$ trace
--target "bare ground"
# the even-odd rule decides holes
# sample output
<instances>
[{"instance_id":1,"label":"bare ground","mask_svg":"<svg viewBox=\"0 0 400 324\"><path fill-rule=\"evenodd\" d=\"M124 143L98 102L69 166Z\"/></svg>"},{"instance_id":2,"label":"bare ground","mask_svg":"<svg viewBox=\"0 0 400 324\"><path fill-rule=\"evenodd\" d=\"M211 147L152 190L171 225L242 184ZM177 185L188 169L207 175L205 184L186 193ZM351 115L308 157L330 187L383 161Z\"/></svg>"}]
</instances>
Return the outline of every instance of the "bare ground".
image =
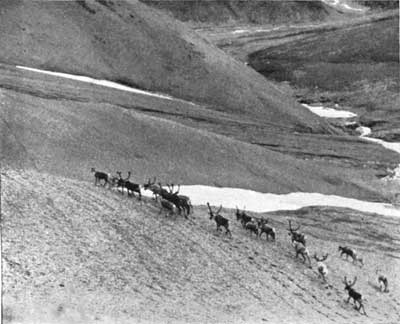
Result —
<instances>
[{"instance_id":1,"label":"bare ground","mask_svg":"<svg viewBox=\"0 0 400 324\"><path fill-rule=\"evenodd\" d=\"M204 207L195 207L194 215L188 221L180 217L165 217L153 201L132 199L89 182L73 180L38 172L7 169L2 174L3 306L5 323L117 323L131 322L179 323L398 323L400 310L399 246L400 242L399 225L400 219L362 213L351 210L317 207L291 212L282 212L256 216L268 217L278 233L276 244L251 237L235 222L232 210L223 210L223 214L229 218L233 235L232 239L215 231L215 223L209 220ZM315 266L311 270L299 260L295 260L286 230L288 217L301 224L307 236L310 253L330 253L327 263L330 271L328 284L324 284L317 277ZM346 295L341 280L345 274L349 277L358 276L356 287L366 299L365 306L369 317L361 315L350 305L345 303ZM356 248L364 258L366 265L362 268L340 259L337 250L338 244L348 244ZM385 294L378 291L375 272L378 267L389 277L390 292Z\"/></svg>"}]
</instances>

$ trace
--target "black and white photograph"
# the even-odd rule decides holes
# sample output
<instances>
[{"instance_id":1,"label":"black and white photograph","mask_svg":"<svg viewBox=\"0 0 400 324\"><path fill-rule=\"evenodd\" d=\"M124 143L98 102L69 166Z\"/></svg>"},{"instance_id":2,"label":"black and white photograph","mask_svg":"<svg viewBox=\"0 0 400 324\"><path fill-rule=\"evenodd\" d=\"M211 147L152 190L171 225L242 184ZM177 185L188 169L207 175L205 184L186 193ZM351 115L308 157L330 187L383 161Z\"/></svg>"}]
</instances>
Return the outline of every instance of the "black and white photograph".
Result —
<instances>
[{"instance_id":1,"label":"black and white photograph","mask_svg":"<svg viewBox=\"0 0 400 324\"><path fill-rule=\"evenodd\" d=\"M0 0L0 158L1 324L400 324L400 103L399 0Z\"/></svg>"}]
</instances>

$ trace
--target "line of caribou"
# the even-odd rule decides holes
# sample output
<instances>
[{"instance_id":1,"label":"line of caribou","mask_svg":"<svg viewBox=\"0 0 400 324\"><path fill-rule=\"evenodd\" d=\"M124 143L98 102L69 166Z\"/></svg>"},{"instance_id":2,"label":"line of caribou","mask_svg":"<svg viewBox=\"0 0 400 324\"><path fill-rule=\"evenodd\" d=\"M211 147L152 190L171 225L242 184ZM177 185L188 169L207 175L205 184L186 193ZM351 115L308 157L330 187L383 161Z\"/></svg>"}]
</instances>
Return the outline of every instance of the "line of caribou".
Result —
<instances>
[{"instance_id":1,"label":"line of caribou","mask_svg":"<svg viewBox=\"0 0 400 324\"><path fill-rule=\"evenodd\" d=\"M193 209L189 197L183 195L179 195L180 184L175 192L175 184L167 184L168 191L162 187L161 183L156 184L156 177L151 182L150 178L143 186L129 181L132 172L128 172L128 177L124 179L119 171L115 173L119 176L113 176L107 173L97 171L92 168L95 178L95 185L99 185L103 180L103 186L109 185L109 188L118 188L123 195L125 189L129 197L137 192L139 200L141 200L141 186L145 190L150 190L153 194L155 200L158 201L158 197L161 197L160 202L161 210L164 209L171 215L176 209L180 215L183 210L186 219ZM275 228L268 225L268 219L257 218L247 215L245 211L241 211L236 206L236 218L241 224L244 229L260 238L265 234L266 240L276 241L276 232ZM290 219L289 222L288 234L291 238L291 242L296 254L296 258L301 256L304 263L308 261L309 267L312 268L311 263L310 253L306 245L306 237L304 233L299 232L300 226L293 228ZM361 308L365 316L366 314L363 303L362 295L353 288L357 280L356 276L351 283L345 275L343 283L348 294L347 304L352 299L357 310L361 313ZM209 203L207 203L210 219L216 222L217 229L218 233L222 227L225 228L225 233L233 237L229 227L229 220L220 214L222 209L222 204L217 210L213 210ZM327 282L328 268L324 262L329 256L327 253L320 257L315 253L313 257L317 263L318 276L322 278L325 283ZM346 246L339 246L340 257L345 256L347 261L350 256L354 264L358 263L363 266L363 259L359 257L354 249ZM381 291L388 292L388 280L386 276L377 271L378 277L378 281Z\"/></svg>"},{"instance_id":2,"label":"line of caribou","mask_svg":"<svg viewBox=\"0 0 400 324\"><path fill-rule=\"evenodd\" d=\"M107 173L95 170L93 167L90 172L94 173L95 181L95 185L99 185L103 184L104 188L108 184L109 189L114 188L120 191L123 196L125 190L129 196L135 196L135 192L138 196L138 199L141 200L142 196L141 188L151 191L156 201L158 201L158 197L161 197L160 202L161 207L160 212L164 209L171 215L176 209L179 215L183 212L184 217L187 219L193 208L189 197L183 195L179 195L180 184L175 192L175 184L167 184L168 190L162 187L161 183L156 184L156 178L154 178L152 182L150 179L142 186L139 184L129 181L131 174L129 170L127 178L123 178L120 171L116 171L117 177Z\"/></svg>"},{"instance_id":3,"label":"line of caribou","mask_svg":"<svg viewBox=\"0 0 400 324\"><path fill-rule=\"evenodd\" d=\"M260 238L264 233L268 242L270 237L272 241L275 241L276 235L276 231L274 227L267 225L269 219L257 218L247 215L245 211L241 211L236 206L236 218L241 224L244 229ZM289 222L288 234L291 238L291 242L296 254L297 259L300 255L305 263L307 260L311 269L311 264L310 253L306 245L306 234L299 232L300 226L293 228L290 219ZM353 288L357 280L357 275L352 282L348 281L345 275L343 283L348 294L347 304L352 298L355 308L361 313L362 308L363 314L367 316L363 303L362 295ZM213 211L208 202L207 204L210 216L210 219L214 219L217 225L217 232L222 227L226 229L226 234L232 235L229 229L229 220L221 215L222 204L217 211ZM326 283L327 282L328 268L325 262L330 254L327 253L322 256L318 256L315 252L313 257L317 263L318 276ZM340 257L345 256L346 260L351 257L354 265L358 263L362 266L364 265L363 258L359 257L355 249L345 246L339 246ZM379 287L381 291L388 292L388 278L377 270Z\"/></svg>"}]
</instances>

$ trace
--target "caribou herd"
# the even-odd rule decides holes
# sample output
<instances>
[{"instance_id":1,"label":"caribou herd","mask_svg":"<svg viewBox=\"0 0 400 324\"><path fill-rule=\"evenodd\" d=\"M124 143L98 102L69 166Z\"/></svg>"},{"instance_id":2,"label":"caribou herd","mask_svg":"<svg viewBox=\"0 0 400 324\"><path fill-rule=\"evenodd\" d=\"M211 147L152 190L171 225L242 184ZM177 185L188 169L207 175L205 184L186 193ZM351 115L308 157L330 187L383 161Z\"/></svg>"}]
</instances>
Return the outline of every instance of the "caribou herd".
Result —
<instances>
[{"instance_id":1,"label":"caribou herd","mask_svg":"<svg viewBox=\"0 0 400 324\"><path fill-rule=\"evenodd\" d=\"M166 190L159 181L156 185L156 178L142 185L137 184L129 181L131 174L130 170L127 177L123 179L121 171L117 171L115 176L104 172L96 171L93 167L90 172L94 173L95 181L95 185L108 185L109 188L115 188L123 195L126 190L127 196L133 196L138 195L138 200L142 199L141 189L151 191L156 202L159 202L161 208L160 213L164 210L167 212L166 216L174 214L176 210L179 215L183 213L186 220L193 211L193 207L188 196L179 195L180 185L175 189L175 184L166 184ZM264 233L266 241L270 241L274 242L276 239L276 232L275 228L268 225L269 219L258 218L249 216L244 210L240 210L236 206L236 220L239 221L244 230L260 239ZM300 255L304 263L308 262L308 267L312 269L310 252L306 245L306 234L299 232L300 224L297 228L293 228L290 220L288 220L288 234L297 259ZM357 275L352 282L348 281L345 275L343 283L348 294L347 304L352 298L355 308L361 313L366 314L363 303L362 295L353 288L357 280ZM232 234L229 227L229 220L225 217L221 215L222 205L217 209L213 210L209 203L207 203L210 220L215 220L217 232L222 231L221 227L225 229L225 233L232 237ZM363 259L358 255L355 249L347 246L338 246L338 252L340 253L339 257L345 256L346 260L351 257L353 264L365 265ZM323 282L327 284L328 269L327 265L323 262L327 260L329 254L327 253L320 257L315 252L313 257L317 263L318 276L322 278ZM388 285L388 278L377 269L378 283L382 292L389 292Z\"/></svg>"},{"instance_id":2,"label":"caribou herd","mask_svg":"<svg viewBox=\"0 0 400 324\"><path fill-rule=\"evenodd\" d=\"M115 188L123 195L126 190L128 196L135 196L135 192L138 196L138 200L142 200L142 195L141 188L152 192L156 201L158 201L158 197L160 197L160 205L161 207L160 212L164 209L170 214L174 213L176 209L179 215L183 213L186 219L191 212L193 207L188 196L180 195L179 196L180 184L175 192L175 184L167 184L168 190L162 187L161 183L156 184L156 178L154 178L152 182L150 179L142 186L139 184L129 181L131 175L131 171L128 171L128 176L125 178L122 177L122 172L118 171L116 172L117 176L113 176L107 173L95 170L93 167L90 172L94 173L95 181L95 185L99 185L103 184L104 188L107 184L110 189Z\"/></svg>"}]
</instances>

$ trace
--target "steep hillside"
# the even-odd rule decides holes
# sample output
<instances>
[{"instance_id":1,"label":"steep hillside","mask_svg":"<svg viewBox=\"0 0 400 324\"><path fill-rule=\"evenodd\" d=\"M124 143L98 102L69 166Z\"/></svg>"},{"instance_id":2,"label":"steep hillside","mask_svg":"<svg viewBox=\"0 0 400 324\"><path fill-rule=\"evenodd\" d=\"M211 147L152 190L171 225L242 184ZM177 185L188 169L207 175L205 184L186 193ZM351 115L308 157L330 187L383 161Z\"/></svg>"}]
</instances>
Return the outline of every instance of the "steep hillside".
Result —
<instances>
[{"instance_id":1,"label":"steep hillside","mask_svg":"<svg viewBox=\"0 0 400 324\"><path fill-rule=\"evenodd\" d=\"M215 232L215 222L209 220L205 208L197 208L189 221L179 217L166 218L152 201L146 200L141 203L88 182L51 176L45 173L15 171L9 169L2 172L2 207L3 323L248 323L395 323L399 321L400 308L399 254L399 220L347 210L320 208L308 208L299 211L267 215L278 234L276 243L257 240L239 226L230 210L222 210L230 220L233 238ZM302 224L311 253L329 253L330 257L326 262L329 268L328 284L323 284L317 276L315 261L311 270L295 258L286 231L288 218ZM351 305L344 303L347 297L342 280L345 275L349 278L358 277L356 288L366 299L365 306L368 317L358 314ZM338 257L337 246L343 244L354 246L364 258L365 266L361 268ZM379 293L375 273L378 268L389 277L390 293Z\"/></svg>"},{"instance_id":2,"label":"steep hillside","mask_svg":"<svg viewBox=\"0 0 400 324\"><path fill-rule=\"evenodd\" d=\"M157 1L155 0L139 0L142 2L169 13L177 19L196 25L203 25L207 26L251 24L259 25L262 24L269 24L302 23L313 21L322 21L326 19L340 16L340 14L334 9L320 1L288 1L260 0L255 1L249 0L242 1L238 0L206 1L208 0Z\"/></svg>"},{"instance_id":3,"label":"steep hillside","mask_svg":"<svg viewBox=\"0 0 400 324\"><path fill-rule=\"evenodd\" d=\"M8 1L3 1L0 13L0 41L2 45L0 52L0 62L84 75L120 82L142 88L165 93L209 106L216 110L246 115L254 120L264 120L269 122L270 127L285 127L289 130L326 133L333 132L331 128L322 120L307 112L298 108L294 101L272 83L267 81L255 71L236 61L203 39L184 25L170 18L166 15L135 0L123 1L56 1L52 2L32 1Z\"/></svg>"},{"instance_id":4,"label":"steep hillside","mask_svg":"<svg viewBox=\"0 0 400 324\"><path fill-rule=\"evenodd\" d=\"M300 159L283 154L285 146L274 148L283 152L275 152L269 149L269 138L279 138L276 133L261 132L262 126L252 123L244 117L239 120L227 114L213 114L204 107L173 100L165 100L133 94L75 81L61 79L13 69L3 68L0 79L1 164L15 167L34 168L40 171L81 179L94 167L110 172L132 170L135 181L142 183L156 174L162 182L171 181L187 184L203 184L253 189L265 192L287 193L293 191L319 192L371 200L382 200L387 194L384 184L375 177L398 165L400 159L396 154L381 147L358 139L342 137L297 137L280 139ZM251 144L251 135L258 138L258 145ZM233 132L242 133L246 134L236 137ZM315 161L310 161L308 157L314 157ZM321 159L315 156L321 153Z\"/></svg>"}]
</instances>

